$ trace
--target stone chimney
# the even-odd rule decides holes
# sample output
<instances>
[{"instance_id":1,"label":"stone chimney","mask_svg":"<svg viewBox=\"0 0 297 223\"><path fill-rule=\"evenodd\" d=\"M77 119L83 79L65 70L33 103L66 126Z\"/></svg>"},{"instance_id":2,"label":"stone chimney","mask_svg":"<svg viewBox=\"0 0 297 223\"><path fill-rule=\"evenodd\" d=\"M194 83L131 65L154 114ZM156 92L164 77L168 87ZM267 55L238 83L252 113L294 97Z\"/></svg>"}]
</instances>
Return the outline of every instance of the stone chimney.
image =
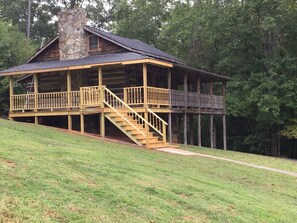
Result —
<instances>
[{"instance_id":1,"label":"stone chimney","mask_svg":"<svg viewBox=\"0 0 297 223\"><path fill-rule=\"evenodd\" d=\"M87 56L87 38L85 33L83 27L87 22L87 14L85 9L81 8L76 8L69 10L60 12L58 15L59 19L58 23L59 37L59 46L60 60L64 60L77 59Z\"/></svg>"}]
</instances>

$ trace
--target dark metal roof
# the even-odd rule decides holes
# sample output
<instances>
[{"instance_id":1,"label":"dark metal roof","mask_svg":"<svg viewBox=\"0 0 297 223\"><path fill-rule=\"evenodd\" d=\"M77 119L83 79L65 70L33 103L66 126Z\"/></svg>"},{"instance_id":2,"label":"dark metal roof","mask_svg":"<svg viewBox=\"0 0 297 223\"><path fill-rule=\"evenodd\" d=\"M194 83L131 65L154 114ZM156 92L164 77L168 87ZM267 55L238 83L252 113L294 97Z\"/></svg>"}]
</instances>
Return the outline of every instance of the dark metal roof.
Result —
<instances>
[{"instance_id":1,"label":"dark metal roof","mask_svg":"<svg viewBox=\"0 0 297 223\"><path fill-rule=\"evenodd\" d=\"M99 36L124 48L130 51L154 57L159 59L166 60L172 62L181 64L185 64L183 61L177 58L158 49L139 40L135 39L131 39L123 37L94 28L87 26L83 26L86 31L90 32L95 35Z\"/></svg>"},{"instance_id":2,"label":"dark metal roof","mask_svg":"<svg viewBox=\"0 0 297 223\"><path fill-rule=\"evenodd\" d=\"M98 55L88 56L84 58L80 59L70 60L56 60L37 62L29 63L14 67L4 70L0 72L0 76L2 76L6 75L10 73L21 71L26 71L41 70L57 68L63 68L75 66L81 66L86 65L99 64L115 62L120 62L134 60L146 59L150 57L148 57L140 54L129 52L124 52L126 53L108 54Z\"/></svg>"}]
</instances>

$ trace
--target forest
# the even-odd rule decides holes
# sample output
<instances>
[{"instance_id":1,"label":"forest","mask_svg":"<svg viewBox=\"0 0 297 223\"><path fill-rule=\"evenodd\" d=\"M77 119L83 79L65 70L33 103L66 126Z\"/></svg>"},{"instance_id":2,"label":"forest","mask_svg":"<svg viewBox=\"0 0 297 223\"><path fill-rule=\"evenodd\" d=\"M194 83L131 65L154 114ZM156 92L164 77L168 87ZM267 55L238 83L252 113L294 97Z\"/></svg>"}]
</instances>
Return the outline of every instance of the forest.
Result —
<instances>
[{"instance_id":1,"label":"forest","mask_svg":"<svg viewBox=\"0 0 297 223\"><path fill-rule=\"evenodd\" d=\"M91 25L125 37L139 39L177 57L182 59L192 66L201 69L230 77L233 79L227 83L227 117L228 149L238 151L291 158L297 159L297 4L296 0L120 0L0 0L0 70L24 63L35 50L57 35L57 15L59 11L75 7L83 7L87 9ZM1 78L0 83L0 112L2 117L7 117L9 106L8 78Z\"/></svg>"}]
</instances>

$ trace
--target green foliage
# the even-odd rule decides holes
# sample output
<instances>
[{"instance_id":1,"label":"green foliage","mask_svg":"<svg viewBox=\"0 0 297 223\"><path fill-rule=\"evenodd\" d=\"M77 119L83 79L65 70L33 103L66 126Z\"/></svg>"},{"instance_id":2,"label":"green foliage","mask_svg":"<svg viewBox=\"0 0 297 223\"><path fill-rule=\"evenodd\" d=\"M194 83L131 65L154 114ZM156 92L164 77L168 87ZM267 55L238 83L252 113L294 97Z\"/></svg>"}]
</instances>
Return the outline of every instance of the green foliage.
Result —
<instances>
[{"instance_id":1,"label":"green foliage","mask_svg":"<svg viewBox=\"0 0 297 223\"><path fill-rule=\"evenodd\" d=\"M25 59L32 55L34 51L34 47L30 42L26 40L24 34L20 33L18 29L8 23L0 21L0 70L1 70L24 63ZM0 112L1 116L6 115L8 111L9 107L9 95L8 82L8 78L0 78Z\"/></svg>"},{"instance_id":2,"label":"green foliage","mask_svg":"<svg viewBox=\"0 0 297 223\"><path fill-rule=\"evenodd\" d=\"M136 38L148 43L152 44L156 44L163 22L165 21L168 14L168 0L135 0L131 1L125 0L117 0L114 4L112 10L112 19L114 24L114 28L117 34L122 35L129 38Z\"/></svg>"},{"instance_id":3,"label":"green foliage","mask_svg":"<svg viewBox=\"0 0 297 223\"><path fill-rule=\"evenodd\" d=\"M286 124L284 128L281 132L282 135L288 138L293 139L297 139L297 119L291 119L287 125Z\"/></svg>"}]
</instances>

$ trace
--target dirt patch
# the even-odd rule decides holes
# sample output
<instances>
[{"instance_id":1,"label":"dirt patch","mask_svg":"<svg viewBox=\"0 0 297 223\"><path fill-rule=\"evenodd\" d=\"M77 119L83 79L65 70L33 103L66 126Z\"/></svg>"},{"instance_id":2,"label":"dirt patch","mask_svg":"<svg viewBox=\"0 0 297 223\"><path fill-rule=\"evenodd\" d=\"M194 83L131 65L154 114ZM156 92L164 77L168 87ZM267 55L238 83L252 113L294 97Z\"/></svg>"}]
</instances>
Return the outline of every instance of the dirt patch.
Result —
<instances>
[{"instance_id":1,"label":"dirt patch","mask_svg":"<svg viewBox=\"0 0 297 223\"><path fill-rule=\"evenodd\" d=\"M4 164L6 167L11 168L15 168L17 166L16 163L10 160L4 159L5 158L0 158L0 162Z\"/></svg>"},{"instance_id":2,"label":"dirt patch","mask_svg":"<svg viewBox=\"0 0 297 223\"><path fill-rule=\"evenodd\" d=\"M11 223L18 223L22 221L14 215L12 209L13 209L17 206L17 202L14 198L10 197L4 197L0 202L0 222Z\"/></svg>"}]
</instances>

